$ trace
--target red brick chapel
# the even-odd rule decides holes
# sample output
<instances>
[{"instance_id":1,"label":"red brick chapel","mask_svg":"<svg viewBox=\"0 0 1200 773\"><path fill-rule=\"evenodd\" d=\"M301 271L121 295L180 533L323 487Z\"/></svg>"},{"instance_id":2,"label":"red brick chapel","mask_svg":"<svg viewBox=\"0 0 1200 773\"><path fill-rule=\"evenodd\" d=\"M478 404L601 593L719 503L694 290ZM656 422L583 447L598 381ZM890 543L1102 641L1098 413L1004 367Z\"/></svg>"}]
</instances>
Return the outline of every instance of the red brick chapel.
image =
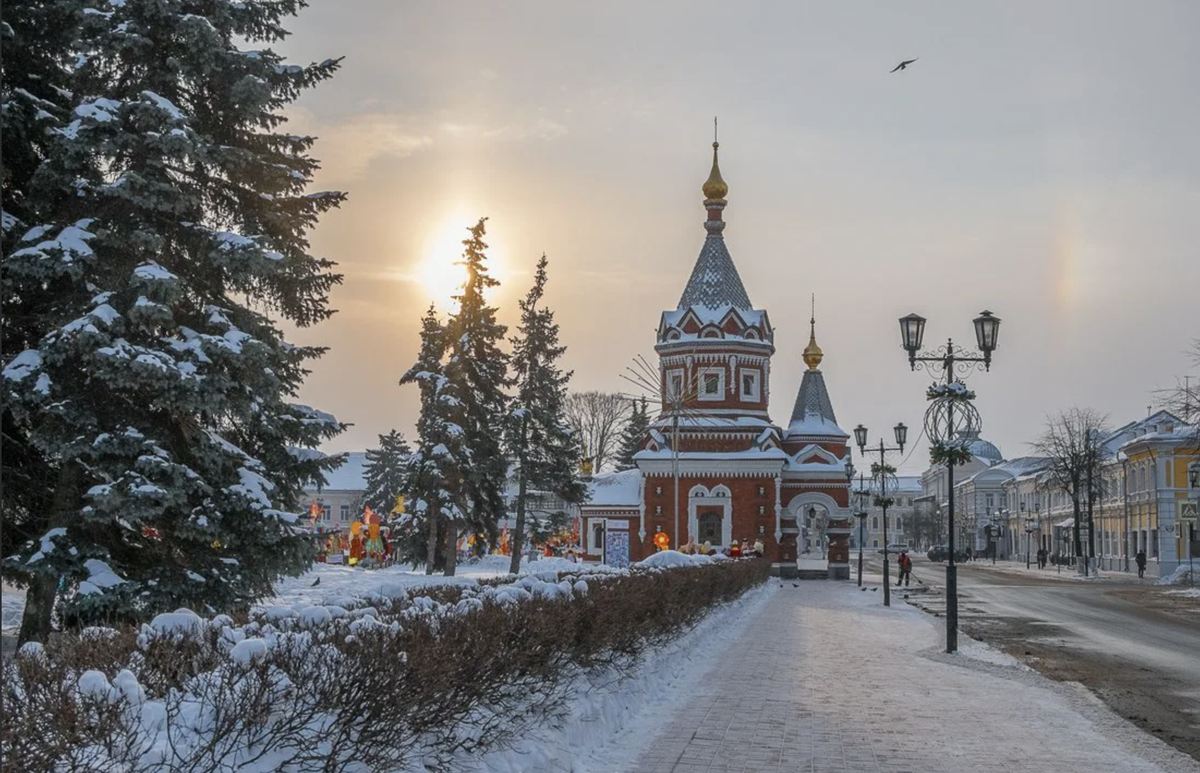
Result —
<instances>
[{"instance_id":1,"label":"red brick chapel","mask_svg":"<svg viewBox=\"0 0 1200 773\"><path fill-rule=\"evenodd\" d=\"M851 530L846 471L849 435L838 426L820 366L823 356L815 338L815 319L810 322L810 338L801 355L806 367L786 428L773 423L769 414L771 359L775 352L775 334L766 311L753 306L725 243L723 214L728 188L721 175L714 141L712 171L703 186L706 238L677 307L661 314L655 343L662 394L661 410L636 458L637 469L595 477L590 502L581 509L582 550L586 558L621 565L655 553L655 536L673 548L692 540L722 549L737 541L762 541L778 575L791 576L797 571L797 550L827 534L829 577L849 578L848 539Z\"/></svg>"}]
</instances>

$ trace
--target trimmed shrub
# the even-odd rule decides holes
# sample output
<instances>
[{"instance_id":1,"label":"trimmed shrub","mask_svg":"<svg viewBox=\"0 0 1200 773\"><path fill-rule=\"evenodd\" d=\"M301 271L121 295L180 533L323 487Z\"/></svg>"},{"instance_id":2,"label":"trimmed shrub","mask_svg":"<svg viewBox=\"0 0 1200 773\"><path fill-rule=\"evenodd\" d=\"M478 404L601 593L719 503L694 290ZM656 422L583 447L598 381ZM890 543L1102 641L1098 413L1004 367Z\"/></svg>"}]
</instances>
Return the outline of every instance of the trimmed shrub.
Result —
<instances>
[{"instance_id":1,"label":"trimmed shrub","mask_svg":"<svg viewBox=\"0 0 1200 773\"><path fill-rule=\"evenodd\" d=\"M106 770L205 773L263 765L300 771L392 770L415 758L434 769L460 752L477 754L513 743L531 727L557 720L567 708L567 687L584 669L607 669L616 677L629 673L647 648L661 645L691 628L716 606L734 600L769 577L769 561L741 560L678 568L532 575L505 583L435 587L392 599L364 601L352 608L259 609L242 625L223 615L206 621L183 610L136 629L88 629L46 647L28 647L3 666L5 716L0 742L5 768L33 773Z\"/></svg>"}]
</instances>

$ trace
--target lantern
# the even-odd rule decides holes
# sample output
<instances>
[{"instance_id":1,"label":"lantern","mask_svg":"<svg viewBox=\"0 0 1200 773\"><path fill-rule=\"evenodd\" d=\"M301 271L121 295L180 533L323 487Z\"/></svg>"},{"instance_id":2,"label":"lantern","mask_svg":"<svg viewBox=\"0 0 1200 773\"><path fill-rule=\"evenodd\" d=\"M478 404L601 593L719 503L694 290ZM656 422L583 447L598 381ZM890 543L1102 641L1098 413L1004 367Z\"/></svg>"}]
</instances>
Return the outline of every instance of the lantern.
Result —
<instances>
[{"instance_id":1,"label":"lantern","mask_svg":"<svg viewBox=\"0 0 1200 773\"><path fill-rule=\"evenodd\" d=\"M906 443L907 435L907 428L902 421L894 427L895 438L901 452L903 452L903 449Z\"/></svg>"},{"instance_id":2,"label":"lantern","mask_svg":"<svg viewBox=\"0 0 1200 773\"><path fill-rule=\"evenodd\" d=\"M859 446L861 453L865 448L867 441L868 430L864 425L860 424L853 430L856 444Z\"/></svg>"},{"instance_id":3,"label":"lantern","mask_svg":"<svg viewBox=\"0 0 1200 773\"><path fill-rule=\"evenodd\" d=\"M902 337L902 346L908 353L910 357L910 362L915 358L917 351L921 348L926 319L913 313L899 319Z\"/></svg>"},{"instance_id":4,"label":"lantern","mask_svg":"<svg viewBox=\"0 0 1200 773\"><path fill-rule=\"evenodd\" d=\"M990 355L997 345L998 328L1001 320L993 316L992 312L986 310L973 320L975 329L978 347L984 353L985 361L990 361Z\"/></svg>"}]
</instances>

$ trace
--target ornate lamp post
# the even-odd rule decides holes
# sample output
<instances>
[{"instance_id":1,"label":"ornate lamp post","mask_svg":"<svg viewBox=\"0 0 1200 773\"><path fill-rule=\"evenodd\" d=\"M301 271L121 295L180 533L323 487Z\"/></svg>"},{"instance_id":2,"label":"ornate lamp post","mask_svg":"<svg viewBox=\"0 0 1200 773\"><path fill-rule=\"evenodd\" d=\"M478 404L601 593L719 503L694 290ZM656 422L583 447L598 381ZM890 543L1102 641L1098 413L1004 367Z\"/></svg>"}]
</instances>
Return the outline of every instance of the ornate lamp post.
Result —
<instances>
[{"instance_id":1,"label":"ornate lamp post","mask_svg":"<svg viewBox=\"0 0 1200 773\"><path fill-rule=\"evenodd\" d=\"M865 535L865 520L867 516L865 503L867 494L864 479L864 474L860 471L859 476L860 486L858 490L854 491L856 508L853 516L858 520L858 587L862 586ZM852 463L847 464L848 478L852 478L854 469Z\"/></svg>"},{"instance_id":2,"label":"ornate lamp post","mask_svg":"<svg viewBox=\"0 0 1200 773\"><path fill-rule=\"evenodd\" d=\"M927 354L920 354L926 319L914 313L899 319L903 347L907 353L911 368L940 366L945 379L945 385L936 385L926 394L931 403L925 415L926 432L933 446L933 462L946 464L948 476L948 520L950 551L946 569L946 619L947 627L946 650L950 654L957 650L958 599L957 594L957 568L954 558L954 492L953 471L955 464L970 458L963 431L978 430L982 420L970 400L973 396L957 378L981 363L985 370L990 370L991 356L996 347L1000 319L985 311L973 320L978 348L982 354L978 356L954 345L951 338L946 344Z\"/></svg>"},{"instance_id":3,"label":"ornate lamp post","mask_svg":"<svg viewBox=\"0 0 1200 773\"><path fill-rule=\"evenodd\" d=\"M1036 528L1034 519L1032 516L1028 516L1025 521L1025 530L1027 537L1027 569L1030 568L1030 560L1032 536Z\"/></svg>"},{"instance_id":4,"label":"ornate lamp post","mask_svg":"<svg viewBox=\"0 0 1200 773\"><path fill-rule=\"evenodd\" d=\"M901 422L894 427L894 431L897 447L886 447L881 437L878 449L871 449L871 453L878 453L880 461L872 464L873 477L879 476L880 493L875 502L882 508L884 546L883 550L884 606L890 606L890 590L887 509L892 502L887 493L889 476L894 475L894 470L884 462L886 453L896 451L903 453L907 435L907 427ZM868 429L860 423L854 430L855 440L862 455L868 453L866 448Z\"/></svg>"}]
</instances>

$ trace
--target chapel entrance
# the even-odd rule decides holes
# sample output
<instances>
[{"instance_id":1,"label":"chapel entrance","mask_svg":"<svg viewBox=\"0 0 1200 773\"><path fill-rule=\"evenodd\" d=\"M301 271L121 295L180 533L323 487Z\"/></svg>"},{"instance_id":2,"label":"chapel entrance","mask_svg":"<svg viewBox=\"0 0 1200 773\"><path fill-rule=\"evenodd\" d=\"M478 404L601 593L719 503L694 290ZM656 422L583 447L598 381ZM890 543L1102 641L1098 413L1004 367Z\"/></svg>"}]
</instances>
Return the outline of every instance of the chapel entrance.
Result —
<instances>
[{"instance_id":1,"label":"chapel entrance","mask_svg":"<svg viewBox=\"0 0 1200 773\"><path fill-rule=\"evenodd\" d=\"M706 542L714 546L720 546L722 542L722 527L723 509L718 507L700 507L697 514L698 528L697 543L702 545Z\"/></svg>"}]
</instances>

